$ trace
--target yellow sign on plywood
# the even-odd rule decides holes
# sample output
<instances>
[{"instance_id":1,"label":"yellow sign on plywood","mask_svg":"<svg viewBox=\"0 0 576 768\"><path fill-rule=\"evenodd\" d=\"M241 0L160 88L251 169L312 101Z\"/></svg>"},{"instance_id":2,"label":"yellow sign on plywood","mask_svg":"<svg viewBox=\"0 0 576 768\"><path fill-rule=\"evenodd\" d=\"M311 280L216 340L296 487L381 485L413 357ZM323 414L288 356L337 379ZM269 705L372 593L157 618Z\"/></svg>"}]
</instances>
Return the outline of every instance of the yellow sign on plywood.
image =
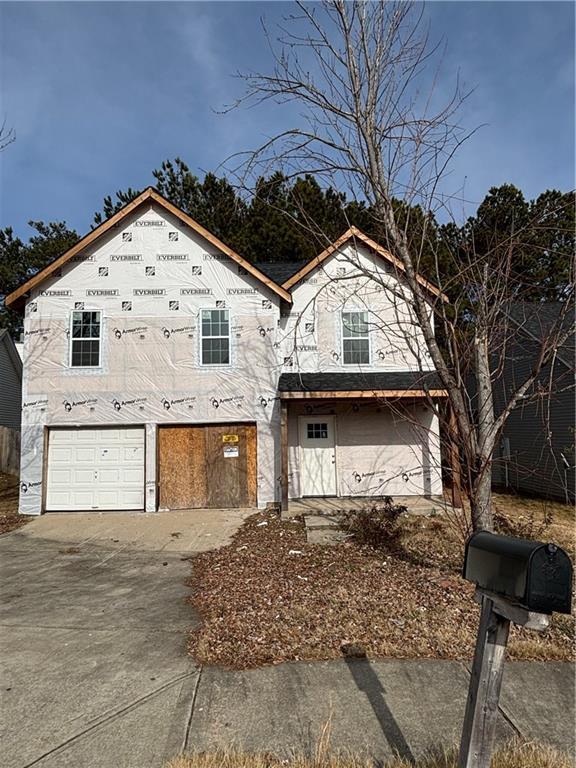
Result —
<instances>
[{"instance_id":1,"label":"yellow sign on plywood","mask_svg":"<svg viewBox=\"0 0 576 768\"><path fill-rule=\"evenodd\" d=\"M239 441L239 435L237 434L224 434L222 438L224 443L238 443Z\"/></svg>"}]
</instances>

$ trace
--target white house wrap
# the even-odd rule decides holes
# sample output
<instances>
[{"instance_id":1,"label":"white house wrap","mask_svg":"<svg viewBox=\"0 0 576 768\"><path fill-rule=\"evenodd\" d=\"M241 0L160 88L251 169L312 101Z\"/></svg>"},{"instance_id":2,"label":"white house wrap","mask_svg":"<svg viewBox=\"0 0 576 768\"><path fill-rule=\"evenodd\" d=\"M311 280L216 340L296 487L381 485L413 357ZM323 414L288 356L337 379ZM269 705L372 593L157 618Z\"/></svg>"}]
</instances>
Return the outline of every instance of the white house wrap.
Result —
<instances>
[{"instance_id":1,"label":"white house wrap","mask_svg":"<svg viewBox=\"0 0 576 768\"><path fill-rule=\"evenodd\" d=\"M152 511L159 509L157 430L163 425L255 425L257 506L281 500L282 464L279 379L282 373L371 373L433 371L421 334L408 306L401 278L391 266L368 248L347 243L292 289L291 295L259 277L175 213L156 195L147 197L54 272L32 287L25 297L21 486L20 512L39 515L43 510L130 508ZM359 401L299 400L289 403L289 496L296 497L304 492L300 482L302 463L307 461L298 426L307 415L334 415L334 495L441 494L438 420L425 400L411 400L393 407L374 398ZM347 364L342 357L342 311L368 312L370 361L360 366ZM226 309L229 363L208 365L202 362L202 309ZM98 364L76 365L72 358L72 313L98 311ZM62 490L76 478L79 493L67 499ZM237 456L235 445L227 445L221 457ZM73 469L85 458L84 476ZM91 492L100 483L101 495Z\"/></svg>"}]
</instances>

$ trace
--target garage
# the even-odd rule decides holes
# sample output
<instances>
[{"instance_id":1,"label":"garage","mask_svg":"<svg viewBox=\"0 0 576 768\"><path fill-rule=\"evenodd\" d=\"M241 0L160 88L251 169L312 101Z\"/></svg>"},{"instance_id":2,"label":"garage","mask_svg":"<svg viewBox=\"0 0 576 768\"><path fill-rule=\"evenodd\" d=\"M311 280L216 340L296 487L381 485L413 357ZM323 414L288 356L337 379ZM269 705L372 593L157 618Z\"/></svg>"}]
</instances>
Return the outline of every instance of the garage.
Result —
<instances>
[{"instance_id":1,"label":"garage","mask_svg":"<svg viewBox=\"0 0 576 768\"><path fill-rule=\"evenodd\" d=\"M145 431L143 426L113 428L62 428L50 429L48 439L46 511L119 510L140 510L144 508L144 477Z\"/></svg>"},{"instance_id":2,"label":"garage","mask_svg":"<svg viewBox=\"0 0 576 768\"><path fill-rule=\"evenodd\" d=\"M225 425L159 426L158 443L159 490L159 509L230 508L242 508L255 507L257 503L257 444L256 425L233 423Z\"/></svg>"}]
</instances>

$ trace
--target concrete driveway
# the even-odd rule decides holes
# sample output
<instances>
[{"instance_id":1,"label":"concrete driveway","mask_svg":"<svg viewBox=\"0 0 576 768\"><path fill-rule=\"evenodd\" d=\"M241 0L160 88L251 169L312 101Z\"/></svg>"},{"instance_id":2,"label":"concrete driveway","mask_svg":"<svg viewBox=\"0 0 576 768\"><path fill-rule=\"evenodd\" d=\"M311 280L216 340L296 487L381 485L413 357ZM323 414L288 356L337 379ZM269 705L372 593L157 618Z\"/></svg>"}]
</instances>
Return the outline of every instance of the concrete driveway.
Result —
<instances>
[{"instance_id":1,"label":"concrete driveway","mask_svg":"<svg viewBox=\"0 0 576 768\"><path fill-rule=\"evenodd\" d=\"M197 621L186 599L190 590L185 584L191 573L190 554L227 543L249 510L154 514L63 514L42 516L19 531L0 537L0 743L0 763L6 768L73 766L77 768L131 768L162 765L164 759L180 751L186 741L190 706L199 672L186 654L186 633Z\"/></svg>"},{"instance_id":2,"label":"concrete driveway","mask_svg":"<svg viewBox=\"0 0 576 768\"><path fill-rule=\"evenodd\" d=\"M88 552L98 547L115 552L122 550L137 551L195 553L226 545L245 519L257 511L253 509L199 509L153 513L109 512L95 513L50 513L38 517L24 529L26 541L37 541L42 545L51 542L59 546L67 545Z\"/></svg>"}]
</instances>

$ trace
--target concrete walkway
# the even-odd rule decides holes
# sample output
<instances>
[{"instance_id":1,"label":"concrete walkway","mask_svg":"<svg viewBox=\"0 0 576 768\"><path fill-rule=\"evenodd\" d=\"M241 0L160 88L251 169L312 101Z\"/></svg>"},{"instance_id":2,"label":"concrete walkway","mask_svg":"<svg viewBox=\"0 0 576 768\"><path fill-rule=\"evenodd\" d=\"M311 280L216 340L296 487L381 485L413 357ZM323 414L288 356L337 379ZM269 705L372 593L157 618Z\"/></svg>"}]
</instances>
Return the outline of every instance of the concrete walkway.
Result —
<instances>
[{"instance_id":1,"label":"concrete walkway","mask_svg":"<svg viewBox=\"0 0 576 768\"><path fill-rule=\"evenodd\" d=\"M312 747L327 719L332 720L332 746L371 752L377 758L393 752L417 756L431 745L458 741L469 675L464 664L446 661L339 661L311 664L298 663L242 672L196 667L186 653L186 635L197 620L186 600L193 562L188 549L168 552L167 547L192 541L192 534L174 541L159 537L154 551L151 540L136 547L120 541L83 537L84 530L73 524L63 540L40 537L36 521L19 531L0 537L0 762L4 768L159 768L170 757L182 751L234 744L247 748L284 752ZM511 663L507 665L499 729L501 739L518 732L529 738L546 740L565 749L572 748L574 713L574 671L572 665Z\"/></svg>"},{"instance_id":2,"label":"concrete walkway","mask_svg":"<svg viewBox=\"0 0 576 768\"><path fill-rule=\"evenodd\" d=\"M201 751L235 743L249 750L272 750L287 754L294 749L311 750L319 739L323 726L331 721L331 747L365 753L377 759L391 757L395 751L410 760L439 745L448 746L459 743L469 679L467 667L459 662L427 660L388 660L373 662L361 659L314 663L296 663L240 672L208 668L202 670L196 691L195 703L186 741L186 750ZM571 664L514 662L506 665L497 738L505 740L515 735L550 743L574 755L574 668Z\"/></svg>"}]
</instances>

